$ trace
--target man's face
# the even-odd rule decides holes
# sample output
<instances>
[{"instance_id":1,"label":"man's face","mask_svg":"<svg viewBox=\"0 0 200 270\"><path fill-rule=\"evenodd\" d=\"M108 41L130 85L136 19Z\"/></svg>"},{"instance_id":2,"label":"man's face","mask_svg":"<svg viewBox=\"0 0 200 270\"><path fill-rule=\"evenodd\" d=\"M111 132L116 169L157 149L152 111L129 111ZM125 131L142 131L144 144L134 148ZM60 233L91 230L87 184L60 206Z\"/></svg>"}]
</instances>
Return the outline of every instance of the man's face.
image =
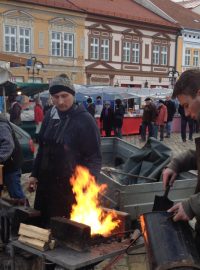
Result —
<instances>
[{"instance_id":1,"label":"man's face","mask_svg":"<svg viewBox=\"0 0 200 270\"><path fill-rule=\"evenodd\" d=\"M183 94L182 95L178 95L178 99L180 103L184 108L185 114L186 116L190 116L193 120L194 119L200 120L200 90L199 90L194 98L192 96Z\"/></svg>"},{"instance_id":2,"label":"man's face","mask_svg":"<svg viewBox=\"0 0 200 270\"><path fill-rule=\"evenodd\" d=\"M70 109L74 102L74 96L71 94L67 92L63 91L57 93L53 95L52 94L52 99L53 103L58 109L58 110L62 111L66 111Z\"/></svg>"}]
</instances>

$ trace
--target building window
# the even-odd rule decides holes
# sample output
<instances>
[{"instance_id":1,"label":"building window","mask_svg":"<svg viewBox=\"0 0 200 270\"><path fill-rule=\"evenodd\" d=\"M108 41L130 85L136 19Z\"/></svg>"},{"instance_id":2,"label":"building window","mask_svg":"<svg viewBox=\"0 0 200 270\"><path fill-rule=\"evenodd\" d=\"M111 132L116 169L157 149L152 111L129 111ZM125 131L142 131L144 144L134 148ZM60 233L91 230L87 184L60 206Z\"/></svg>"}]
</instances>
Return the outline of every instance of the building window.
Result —
<instances>
[{"instance_id":1,"label":"building window","mask_svg":"<svg viewBox=\"0 0 200 270\"><path fill-rule=\"evenodd\" d=\"M9 52L30 53L31 49L31 29L22 27L7 26L6 25L4 29L5 45L5 51L8 52Z\"/></svg>"},{"instance_id":2,"label":"building window","mask_svg":"<svg viewBox=\"0 0 200 270\"><path fill-rule=\"evenodd\" d=\"M160 52L160 46L156 45L153 45L153 64L155 65L159 65L160 59L159 60Z\"/></svg>"},{"instance_id":3,"label":"building window","mask_svg":"<svg viewBox=\"0 0 200 270\"><path fill-rule=\"evenodd\" d=\"M123 62L133 63L138 64L140 61L140 44L138 43L129 42L125 41L124 43L123 41Z\"/></svg>"},{"instance_id":4,"label":"building window","mask_svg":"<svg viewBox=\"0 0 200 270\"><path fill-rule=\"evenodd\" d=\"M96 60L100 59L99 58L99 38L91 38L90 50L91 54L91 59Z\"/></svg>"},{"instance_id":5,"label":"building window","mask_svg":"<svg viewBox=\"0 0 200 270\"><path fill-rule=\"evenodd\" d=\"M139 43L132 43L132 63L139 63L139 53L140 55L139 50Z\"/></svg>"},{"instance_id":6,"label":"building window","mask_svg":"<svg viewBox=\"0 0 200 270\"><path fill-rule=\"evenodd\" d=\"M193 66L199 66L199 51L198 50L194 50L193 57Z\"/></svg>"},{"instance_id":7,"label":"building window","mask_svg":"<svg viewBox=\"0 0 200 270\"><path fill-rule=\"evenodd\" d=\"M61 56L61 33L57 32L52 32L52 56Z\"/></svg>"},{"instance_id":8,"label":"building window","mask_svg":"<svg viewBox=\"0 0 200 270\"><path fill-rule=\"evenodd\" d=\"M105 61L108 61L109 59L109 40L107 39L102 39L101 42L101 59Z\"/></svg>"},{"instance_id":9,"label":"building window","mask_svg":"<svg viewBox=\"0 0 200 270\"><path fill-rule=\"evenodd\" d=\"M97 38L92 37L90 40L90 58L94 60L98 60L109 61L110 53L109 54L110 48L110 40L108 39Z\"/></svg>"},{"instance_id":10,"label":"building window","mask_svg":"<svg viewBox=\"0 0 200 270\"><path fill-rule=\"evenodd\" d=\"M153 65L167 65L168 61L168 48L167 46L157 45L153 45Z\"/></svg>"},{"instance_id":11,"label":"building window","mask_svg":"<svg viewBox=\"0 0 200 270\"><path fill-rule=\"evenodd\" d=\"M52 41L51 39L52 45L52 56L61 56L69 58L74 57L74 34L65 33L57 32L53 31L52 34Z\"/></svg>"},{"instance_id":12,"label":"building window","mask_svg":"<svg viewBox=\"0 0 200 270\"><path fill-rule=\"evenodd\" d=\"M22 53L30 53L30 31L31 33L30 29L22 28L20 26L19 33L20 47L19 52Z\"/></svg>"},{"instance_id":13,"label":"building window","mask_svg":"<svg viewBox=\"0 0 200 270\"><path fill-rule=\"evenodd\" d=\"M161 46L161 65L167 65L167 47L165 46Z\"/></svg>"},{"instance_id":14,"label":"building window","mask_svg":"<svg viewBox=\"0 0 200 270\"><path fill-rule=\"evenodd\" d=\"M123 62L130 62L131 56L130 58L131 52L131 43L129 42L124 42L123 45Z\"/></svg>"},{"instance_id":15,"label":"building window","mask_svg":"<svg viewBox=\"0 0 200 270\"><path fill-rule=\"evenodd\" d=\"M74 55L73 49L74 45L74 36L75 35L71 34L64 33L64 39L63 44L64 42L63 46L64 46L63 50L64 54L64 57L73 57Z\"/></svg>"},{"instance_id":16,"label":"building window","mask_svg":"<svg viewBox=\"0 0 200 270\"><path fill-rule=\"evenodd\" d=\"M185 66L189 66L190 64L191 55L191 51L188 49L186 49L185 52Z\"/></svg>"}]
</instances>

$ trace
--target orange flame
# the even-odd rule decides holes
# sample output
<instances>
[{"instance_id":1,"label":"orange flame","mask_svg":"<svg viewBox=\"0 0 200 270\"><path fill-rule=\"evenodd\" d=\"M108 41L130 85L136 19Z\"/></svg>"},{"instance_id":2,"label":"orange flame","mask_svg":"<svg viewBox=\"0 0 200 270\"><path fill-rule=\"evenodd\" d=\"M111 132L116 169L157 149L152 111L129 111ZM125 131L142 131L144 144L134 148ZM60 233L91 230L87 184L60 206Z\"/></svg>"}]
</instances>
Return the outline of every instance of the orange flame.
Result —
<instances>
[{"instance_id":1,"label":"orange flame","mask_svg":"<svg viewBox=\"0 0 200 270\"><path fill-rule=\"evenodd\" d=\"M72 206L72 210L70 218L72 220L80 223L85 224L91 227L91 234L100 234L105 236L110 234L114 228L118 227L120 220L117 220L117 214L113 211L106 213L102 209L99 204L98 195L100 192L104 192L107 186L107 184L99 185L95 182L95 178L90 174L88 169L77 165L74 175L71 177L70 182L72 186L73 193L75 194L76 202L77 203Z\"/></svg>"}]
</instances>

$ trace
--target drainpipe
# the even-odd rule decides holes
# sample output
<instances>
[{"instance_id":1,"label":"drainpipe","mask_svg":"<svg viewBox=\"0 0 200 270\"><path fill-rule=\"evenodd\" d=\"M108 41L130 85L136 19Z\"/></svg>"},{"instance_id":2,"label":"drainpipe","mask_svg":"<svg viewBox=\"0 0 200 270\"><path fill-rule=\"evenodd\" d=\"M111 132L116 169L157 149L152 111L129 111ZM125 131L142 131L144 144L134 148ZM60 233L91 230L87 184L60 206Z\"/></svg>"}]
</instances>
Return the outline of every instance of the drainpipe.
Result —
<instances>
[{"instance_id":1,"label":"drainpipe","mask_svg":"<svg viewBox=\"0 0 200 270\"><path fill-rule=\"evenodd\" d=\"M178 47L178 37L181 36L181 31L180 29L177 33L176 37L175 50L175 62L174 65L176 71L177 69L177 59L178 51L177 53Z\"/></svg>"}]
</instances>

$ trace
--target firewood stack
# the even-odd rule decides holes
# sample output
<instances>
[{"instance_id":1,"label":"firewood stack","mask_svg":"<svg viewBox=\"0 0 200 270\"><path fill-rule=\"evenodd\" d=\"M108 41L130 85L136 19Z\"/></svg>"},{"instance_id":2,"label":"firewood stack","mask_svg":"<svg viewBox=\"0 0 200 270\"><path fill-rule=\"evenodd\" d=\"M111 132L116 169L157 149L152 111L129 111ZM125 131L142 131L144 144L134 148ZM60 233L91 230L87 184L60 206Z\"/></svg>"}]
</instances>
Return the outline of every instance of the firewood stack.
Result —
<instances>
[{"instance_id":1,"label":"firewood stack","mask_svg":"<svg viewBox=\"0 0 200 270\"><path fill-rule=\"evenodd\" d=\"M55 246L55 240L52 239L51 232L50 230L34 226L21 223L19 229L19 233L18 231L19 236L18 240L24 244L37 249L41 251L44 251L49 249L53 249Z\"/></svg>"}]
</instances>

